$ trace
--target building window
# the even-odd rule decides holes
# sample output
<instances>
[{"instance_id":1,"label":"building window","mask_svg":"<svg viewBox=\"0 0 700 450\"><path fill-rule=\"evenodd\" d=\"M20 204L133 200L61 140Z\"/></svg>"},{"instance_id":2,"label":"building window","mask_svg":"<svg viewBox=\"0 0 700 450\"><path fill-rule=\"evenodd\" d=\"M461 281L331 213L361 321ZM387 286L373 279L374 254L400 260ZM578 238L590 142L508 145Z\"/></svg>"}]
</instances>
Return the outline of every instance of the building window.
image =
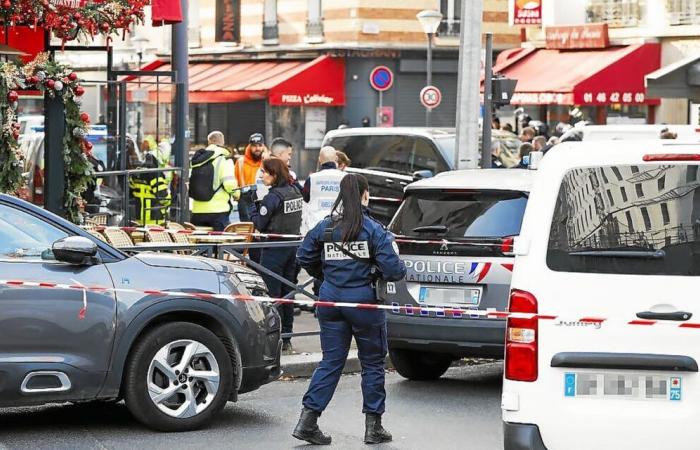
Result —
<instances>
[{"instance_id":1,"label":"building window","mask_svg":"<svg viewBox=\"0 0 700 450\"><path fill-rule=\"evenodd\" d=\"M610 205L613 206L615 205L614 199L612 194L610 190L607 190L607 194Z\"/></svg>"},{"instance_id":2,"label":"building window","mask_svg":"<svg viewBox=\"0 0 700 450\"><path fill-rule=\"evenodd\" d=\"M628 201L627 192L626 194L626 189L624 187L620 187L621 195L624 203Z\"/></svg>"},{"instance_id":3,"label":"building window","mask_svg":"<svg viewBox=\"0 0 700 450\"><path fill-rule=\"evenodd\" d=\"M609 180L606 175L605 171L606 170L601 168L600 172L604 181L604 183L609 184Z\"/></svg>"},{"instance_id":4,"label":"building window","mask_svg":"<svg viewBox=\"0 0 700 450\"><path fill-rule=\"evenodd\" d=\"M642 20L642 9L640 4L644 1L636 0L587 0L586 7L587 23L598 23L602 22L606 23L611 27L630 27L639 26Z\"/></svg>"},{"instance_id":5,"label":"building window","mask_svg":"<svg viewBox=\"0 0 700 450\"><path fill-rule=\"evenodd\" d=\"M623 179L623 178L619 169L620 168L614 167L612 167L612 170L618 181L622 181Z\"/></svg>"},{"instance_id":6,"label":"building window","mask_svg":"<svg viewBox=\"0 0 700 450\"><path fill-rule=\"evenodd\" d=\"M700 0L666 0L666 8L669 25L691 25L700 23Z\"/></svg>"},{"instance_id":7,"label":"building window","mask_svg":"<svg viewBox=\"0 0 700 450\"><path fill-rule=\"evenodd\" d=\"M668 207L666 203L661 203L661 209L663 221L663 224L666 225L670 223L670 217Z\"/></svg>"},{"instance_id":8,"label":"building window","mask_svg":"<svg viewBox=\"0 0 700 450\"><path fill-rule=\"evenodd\" d=\"M278 17L277 16L277 0L265 0L264 3L263 28L263 45L275 45L279 43Z\"/></svg>"},{"instance_id":9,"label":"building window","mask_svg":"<svg viewBox=\"0 0 700 450\"><path fill-rule=\"evenodd\" d=\"M691 183L691 182L695 182L697 179L697 170L698 166L690 165L689 165L687 169L686 182Z\"/></svg>"},{"instance_id":10,"label":"building window","mask_svg":"<svg viewBox=\"0 0 700 450\"><path fill-rule=\"evenodd\" d=\"M641 183L637 183L635 186L636 192L638 198L643 198L644 196L643 187Z\"/></svg>"},{"instance_id":11,"label":"building window","mask_svg":"<svg viewBox=\"0 0 700 450\"><path fill-rule=\"evenodd\" d=\"M438 30L438 36L459 37L460 32L462 0L440 0L440 11L443 15L443 19Z\"/></svg>"},{"instance_id":12,"label":"building window","mask_svg":"<svg viewBox=\"0 0 700 450\"><path fill-rule=\"evenodd\" d=\"M629 233L633 233L634 231L634 227L632 217L630 212L628 211L625 212L627 223L627 225Z\"/></svg>"},{"instance_id":13,"label":"building window","mask_svg":"<svg viewBox=\"0 0 700 450\"><path fill-rule=\"evenodd\" d=\"M306 41L309 43L322 43L324 40L324 35L322 11L322 0L308 0L308 12L306 28L306 32L307 36Z\"/></svg>"},{"instance_id":14,"label":"building window","mask_svg":"<svg viewBox=\"0 0 700 450\"><path fill-rule=\"evenodd\" d=\"M657 180L658 190L660 192L664 190L665 188L665 175L664 175Z\"/></svg>"},{"instance_id":15,"label":"building window","mask_svg":"<svg viewBox=\"0 0 700 450\"><path fill-rule=\"evenodd\" d=\"M650 217L647 208L644 207L640 208L640 209L643 219L646 231L650 231L652 227Z\"/></svg>"},{"instance_id":16,"label":"building window","mask_svg":"<svg viewBox=\"0 0 700 450\"><path fill-rule=\"evenodd\" d=\"M633 175L639 173L639 169L638 166L631 166L631 171Z\"/></svg>"}]
</instances>

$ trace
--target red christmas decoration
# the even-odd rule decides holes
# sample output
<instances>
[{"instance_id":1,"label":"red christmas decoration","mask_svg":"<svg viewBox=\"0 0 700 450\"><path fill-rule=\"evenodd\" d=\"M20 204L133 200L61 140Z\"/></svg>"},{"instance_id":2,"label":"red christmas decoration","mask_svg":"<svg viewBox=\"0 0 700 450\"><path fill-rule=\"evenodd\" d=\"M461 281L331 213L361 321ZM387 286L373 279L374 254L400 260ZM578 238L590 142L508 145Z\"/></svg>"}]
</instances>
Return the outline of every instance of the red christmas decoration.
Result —
<instances>
[{"instance_id":1,"label":"red christmas decoration","mask_svg":"<svg viewBox=\"0 0 700 450\"><path fill-rule=\"evenodd\" d=\"M77 73L73 72L71 72L68 76L69 80L71 81L75 81L79 78L78 77Z\"/></svg>"},{"instance_id":2,"label":"red christmas decoration","mask_svg":"<svg viewBox=\"0 0 700 450\"><path fill-rule=\"evenodd\" d=\"M13 91L9 91L7 95L7 99L9 103L13 103L17 101L18 101L19 97L18 93L16 91L12 90Z\"/></svg>"},{"instance_id":3,"label":"red christmas decoration","mask_svg":"<svg viewBox=\"0 0 700 450\"><path fill-rule=\"evenodd\" d=\"M90 123L90 117L88 113L87 112L83 112L80 114L80 118L85 124Z\"/></svg>"},{"instance_id":4,"label":"red christmas decoration","mask_svg":"<svg viewBox=\"0 0 700 450\"><path fill-rule=\"evenodd\" d=\"M82 96L85 92L84 88L81 86L77 86L74 91L75 95L78 96Z\"/></svg>"},{"instance_id":5,"label":"red christmas decoration","mask_svg":"<svg viewBox=\"0 0 700 450\"><path fill-rule=\"evenodd\" d=\"M48 79L45 84L48 88L53 89L55 85L55 80L51 79Z\"/></svg>"}]
</instances>

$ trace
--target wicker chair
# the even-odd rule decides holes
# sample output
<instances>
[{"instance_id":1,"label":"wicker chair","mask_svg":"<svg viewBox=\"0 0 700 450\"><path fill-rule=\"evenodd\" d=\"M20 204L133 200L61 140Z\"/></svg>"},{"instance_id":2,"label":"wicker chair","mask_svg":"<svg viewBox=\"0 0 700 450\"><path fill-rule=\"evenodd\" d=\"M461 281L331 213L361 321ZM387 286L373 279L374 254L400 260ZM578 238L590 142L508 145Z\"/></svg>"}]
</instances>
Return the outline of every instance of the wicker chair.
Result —
<instances>
[{"instance_id":1,"label":"wicker chair","mask_svg":"<svg viewBox=\"0 0 700 450\"><path fill-rule=\"evenodd\" d=\"M223 231L227 233L244 234L246 238L244 242L253 242L254 238L252 234L255 230L255 225L251 222L236 222L228 225ZM247 257L249 253L249 249L245 248L242 252L243 256Z\"/></svg>"},{"instance_id":2,"label":"wicker chair","mask_svg":"<svg viewBox=\"0 0 700 450\"><path fill-rule=\"evenodd\" d=\"M124 230L117 228L105 228L104 235L108 243L117 248L129 247L133 247L134 244L131 238Z\"/></svg>"},{"instance_id":3,"label":"wicker chair","mask_svg":"<svg viewBox=\"0 0 700 450\"><path fill-rule=\"evenodd\" d=\"M89 226L89 225L96 226L103 226L107 225L107 223L109 215L107 214L103 214L97 213L99 214L93 214L85 218L85 224Z\"/></svg>"},{"instance_id":4,"label":"wicker chair","mask_svg":"<svg viewBox=\"0 0 700 450\"><path fill-rule=\"evenodd\" d=\"M191 244L187 233L171 232L170 236L175 244ZM176 254L186 255L194 253L194 250L180 250L175 252Z\"/></svg>"},{"instance_id":5,"label":"wicker chair","mask_svg":"<svg viewBox=\"0 0 700 450\"><path fill-rule=\"evenodd\" d=\"M170 233L159 228L160 229L146 229L145 234L146 242L170 244L173 243L173 240Z\"/></svg>"},{"instance_id":6,"label":"wicker chair","mask_svg":"<svg viewBox=\"0 0 700 450\"><path fill-rule=\"evenodd\" d=\"M167 229L172 230L179 231L187 229L183 225L176 222L168 222L166 226Z\"/></svg>"},{"instance_id":7,"label":"wicker chair","mask_svg":"<svg viewBox=\"0 0 700 450\"><path fill-rule=\"evenodd\" d=\"M195 225L189 222L183 222L183 225L185 229L190 230L196 230L197 228Z\"/></svg>"},{"instance_id":8,"label":"wicker chair","mask_svg":"<svg viewBox=\"0 0 700 450\"><path fill-rule=\"evenodd\" d=\"M91 235L94 237L95 237L104 242L108 243L108 242L104 235L96 230L97 229L87 228L86 227L86 231Z\"/></svg>"}]
</instances>

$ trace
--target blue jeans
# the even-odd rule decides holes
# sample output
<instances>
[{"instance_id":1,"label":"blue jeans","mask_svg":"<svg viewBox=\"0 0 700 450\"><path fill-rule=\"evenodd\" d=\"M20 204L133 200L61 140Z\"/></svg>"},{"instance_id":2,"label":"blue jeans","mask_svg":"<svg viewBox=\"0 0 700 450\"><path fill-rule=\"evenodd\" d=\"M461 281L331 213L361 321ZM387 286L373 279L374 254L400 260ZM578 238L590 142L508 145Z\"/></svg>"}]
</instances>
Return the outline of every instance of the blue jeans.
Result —
<instances>
[{"instance_id":1,"label":"blue jeans","mask_svg":"<svg viewBox=\"0 0 700 450\"><path fill-rule=\"evenodd\" d=\"M385 360L387 353L386 317L384 311L320 307L317 312L321 332L320 336L323 358L311 379L309 387L303 399L303 406L319 413L324 411L331 400L341 376L348 354L353 335L358 348L358 355L362 367L361 384L363 399L363 413L383 414L385 407Z\"/></svg>"}]
</instances>

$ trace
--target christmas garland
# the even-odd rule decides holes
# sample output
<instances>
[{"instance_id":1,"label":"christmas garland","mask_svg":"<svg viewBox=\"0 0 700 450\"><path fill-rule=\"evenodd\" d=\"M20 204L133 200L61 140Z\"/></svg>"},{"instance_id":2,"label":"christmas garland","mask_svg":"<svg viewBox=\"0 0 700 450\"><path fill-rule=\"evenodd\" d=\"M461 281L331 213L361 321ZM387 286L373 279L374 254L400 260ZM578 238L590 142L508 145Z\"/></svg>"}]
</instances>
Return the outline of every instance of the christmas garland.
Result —
<instances>
[{"instance_id":1,"label":"christmas garland","mask_svg":"<svg viewBox=\"0 0 700 450\"><path fill-rule=\"evenodd\" d=\"M97 35L103 35L109 39L110 35L126 31L133 23L143 23L144 17L144 7L149 4L151 0L0 0L0 23L12 25L22 25L41 26L50 31L63 42L75 39L80 35L92 38Z\"/></svg>"},{"instance_id":2,"label":"christmas garland","mask_svg":"<svg viewBox=\"0 0 700 450\"><path fill-rule=\"evenodd\" d=\"M0 192L15 193L23 186L22 169L23 163L17 140L19 136L19 126L16 122L16 112L18 97L17 90L39 90L52 98L59 98L63 101L65 113L65 131L62 148L65 166L65 208L67 218L76 223L80 221L81 196L93 179L93 167L86 157L92 151L92 144L85 139L90 119L88 114L80 111L81 99L85 91L80 85L77 74L71 71L68 66L54 62L45 53L37 56L35 60L22 67L12 63L0 63L0 128L1 132L0 147ZM50 150L45 145L45 152Z\"/></svg>"}]
</instances>

